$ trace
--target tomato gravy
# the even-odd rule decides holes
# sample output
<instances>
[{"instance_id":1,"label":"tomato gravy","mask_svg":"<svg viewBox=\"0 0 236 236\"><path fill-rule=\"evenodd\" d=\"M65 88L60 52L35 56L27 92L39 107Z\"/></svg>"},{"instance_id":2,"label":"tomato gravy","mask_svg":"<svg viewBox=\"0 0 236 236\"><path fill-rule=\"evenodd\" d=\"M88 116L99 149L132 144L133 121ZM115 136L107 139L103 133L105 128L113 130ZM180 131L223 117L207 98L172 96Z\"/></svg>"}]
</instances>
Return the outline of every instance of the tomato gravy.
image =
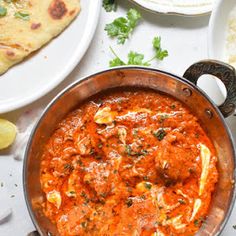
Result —
<instances>
[{"instance_id":1,"label":"tomato gravy","mask_svg":"<svg viewBox=\"0 0 236 236\"><path fill-rule=\"evenodd\" d=\"M138 90L114 91L98 95L89 99L72 112L59 124L46 145L42 158L40 176L42 189L46 197L43 205L44 213L56 225L60 236L84 235L99 236L143 235L161 236L182 235L186 236L194 235L199 229L207 216L212 195L218 178L217 159L213 145L196 118L185 105L169 96L150 90Z\"/></svg>"}]
</instances>

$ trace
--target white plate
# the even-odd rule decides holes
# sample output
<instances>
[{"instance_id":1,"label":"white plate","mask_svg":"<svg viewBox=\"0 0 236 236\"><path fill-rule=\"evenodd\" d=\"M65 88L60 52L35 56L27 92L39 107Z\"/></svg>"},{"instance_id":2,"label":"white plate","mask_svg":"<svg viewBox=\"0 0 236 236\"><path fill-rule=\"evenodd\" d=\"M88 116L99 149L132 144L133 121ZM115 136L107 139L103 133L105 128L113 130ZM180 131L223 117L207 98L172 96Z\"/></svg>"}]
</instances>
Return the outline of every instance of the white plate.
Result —
<instances>
[{"instance_id":1,"label":"white plate","mask_svg":"<svg viewBox=\"0 0 236 236\"><path fill-rule=\"evenodd\" d=\"M229 15L231 11L236 5L236 1L234 0L217 0L213 8L212 14L210 19L208 35L208 50L209 58L214 59L216 59L227 63L226 50L226 41L228 22ZM226 97L226 90L223 84L218 82L218 85L224 96Z\"/></svg>"},{"instance_id":2,"label":"white plate","mask_svg":"<svg viewBox=\"0 0 236 236\"><path fill-rule=\"evenodd\" d=\"M213 4L215 0L132 0L132 1L145 8L152 11L160 13L171 14L183 15L190 16L196 16L206 14L211 12Z\"/></svg>"},{"instance_id":3,"label":"white plate","mask_svg":"<svg viewBox=\"0 0 236 236\"><path fill-rule=\"evenodd\" d=\"M28 104L38 99L50 91L66 78L66 77L74 68L79 62L86 51L93 37L98 21L101 5L101 0L81 0L81 7L82 9L79 15L64 32L39 51L37 52L27 60L11 68L10 70L0 77L0 113L8 112Z\"/></svg>"}]
</instances>

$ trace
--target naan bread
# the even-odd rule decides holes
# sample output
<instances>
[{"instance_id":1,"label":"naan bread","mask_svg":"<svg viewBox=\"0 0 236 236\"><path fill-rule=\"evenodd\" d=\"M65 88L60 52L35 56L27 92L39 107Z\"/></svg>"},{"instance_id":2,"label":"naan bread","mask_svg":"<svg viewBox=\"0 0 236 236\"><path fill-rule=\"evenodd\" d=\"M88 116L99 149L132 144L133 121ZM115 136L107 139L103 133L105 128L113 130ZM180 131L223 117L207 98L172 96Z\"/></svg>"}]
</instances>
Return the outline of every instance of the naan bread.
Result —
<instances>
[{"instance_id":1,"label":"naan bread","mask_svg":"<svg viewBox=\"0 0 236 236\"><path fill-rule=\"evenodd\" d=\"M0 74L4 73L8 69L15 64L21 61L32 52L38 49L62 32L69 23L76 17L80 10L80 0L0 0L0 7L8 10L5 16L0 16Z\"/></svg>"}]
</instances>

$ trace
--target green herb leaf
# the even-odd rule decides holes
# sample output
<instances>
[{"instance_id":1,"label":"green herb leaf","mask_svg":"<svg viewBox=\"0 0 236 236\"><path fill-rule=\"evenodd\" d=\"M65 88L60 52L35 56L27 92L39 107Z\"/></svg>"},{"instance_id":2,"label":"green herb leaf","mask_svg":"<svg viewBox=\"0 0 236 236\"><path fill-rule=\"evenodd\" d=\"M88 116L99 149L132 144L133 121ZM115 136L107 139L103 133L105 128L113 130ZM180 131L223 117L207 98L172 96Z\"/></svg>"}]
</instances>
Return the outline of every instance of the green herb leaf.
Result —
<instances>
[{"instance_id":1,"label":"green herb leaf","mask_svg":"<svg viewBox=\"0 0 236 236\"><path fill-rule=\"evenodd\" d=\"M83 190L80 194L81 197L87 198L87 196L85 192Z\"/></svg>"},{"instance_id":2,"label":"green herb leaf","mask_svg":"<svg viewBox=\"0 0 236 236\"><path fill-rule=\"evenodd\" d=\"M141 17L140 13L136 10L134 9L130 9L127 13L127 18L123 17L120 17L114 20L112 23L106 24L105 29L105 31L107 31L108 36L113 37L111 38L117 37L117 40L118 44L124 44L127 38L128 40L129 36L137 25L138 22Z\"/></svg>"},{"instance_id":3,"label":"green herb leaf","mask_svg":"<svg viewBox=\"0 0 236 236\"><path fill-rule=\"evenodd\" d=\"M107 11L105 12L109 12L114 11L114 13L117 9L117 5L116 0L103 0L103 8Z\"/></svg>"},{"instance_id":4,"label":"green herb leaf","mask_svg":"<svg viewBox=\"0 0 236 236\"><path fill-rule=\"evenodd\" d=\"M141 14L135 9L131 8L127 13L128 24L129 26L132 30L136 27L138 22L141 18Z\"/></svg>"},{"instance_id":5,"label":"green herb leaf","mask_svg":"<svg viewBox=\"0 0 236 236\"><path fill-rule=\"evenodd\" d=\"M158 51L156 55L157 59L162 60L166 57L168 56L168 51L166 50L162 51Z\"/></svg>"},{"instance_id":6,"label":"green herb leaf","mask_svg":"<svg viewBox=\"0 0 236 236\"><path fill-rule=\"evenodd\" d=\"M164 119L167 119L169 117L166 113L165 115L161 115L159 121L157 122L162 123L166 120Z\"/></svg>"},{"instance_id":7,"label":"green herb leaf","mask_svg":"<svg viewBox=\"0 0 236 236\"><path fill-rule=\"evenodd\" d=\"M152 188L152 184L148 182L145 182L145 188L149 190Z\"/></svg>"},{"instance_id":8,"label":"green herb leaf","mask_svg":"<svg viewBox=\"0 0 236 236\"><path fill-rule=\"evenodd\" d=\"M122 66L122 65L126 65L125 62L122 61L111 47L110 48L111 51L115 57L114 59L109 62L109 66L111 67Z\"/></svg>"},{"instance_id":9,"label":"green herb leaf","mask_svg":"<svg viewBox=\"0 0 236 236\"><path fill-rule=\"evenodd\" d=\"M149 66L150 64L146 62L143 62L144 59L144 55L142 54L140 54L136 52L130 51L128 55L128 63L126 64L131 65L138 65Z\"/></svg>"},{"instance_id":10,"label":"green herb leaf","mask_svg":"<svg viewBox=\"0 0 236 236\"><path fill-rule=\"evenodd\" d=\"M7 9L5 7L1 6L0 7L0 17L6 16L7 14Z\"/></svg>"},{"instance_id":11,"label":"green herb leaf","mask_svg":"<svg viewBox=\"0 0 236 236\"><path fill-rule=\"evenodd\" d=\"M236 225L231 226L236 230Z\"/></svg>"},{"instance_id":12,"label":"green herb leaf","mask_svg":"<svg viewBox=\"0 0 236 236\"><path fill-rule=\"evenodd\" d=\"M198 227L203 223L204 223L204 218L202 217L198 218L200 219L196 219L194 220L194 224L197 228Z\"/></svg>"},{"instance_id":13,"label":"green herb leaf","mask_svg":"<svg viewBox=\"0 0 236 236\"><path fill-rule=\"evenodd\" d=\"M146 198L146 196L145 195L141 195L140 198L140 199L145 200Z\"/></svg>"},{"instance_id":14,"label":"green herb leaf","mask_svg":"<svg viewBox=\"0 0 236 236\"><path fill-rule=\"evenodd\" d=\"M194 224L197 228L198 227L200 222L198 222L200 221L196 219L194 220Z\"/></svg>"},{"instance_id":15,"label":"green herb leaf","mask_svg":"<svg viewBox=\"0 0 236 236\"><path fill-rule=\"evenodd\" d=\"M153 42L153 46L156 52L155 57L157 58L155 59L162 60L166 57L168 56L168 51L166 50L162 50L161 45L161 37L154 37Z\"/></svg>"},{"instance_id":16,"label":"green herb leaf","mask_svg":"<svg viewBox=\"0 0 236 236\"><path fill-rule=\"evenodd\" d=\"M132 150L130 145L126 145L125 147L125 151L130 157Z\"/></svg>"},{"instance_id":17,"label":"green herb leaf","mask_svg":"<svg viewBox=\"0 0 236 236\"><path fill-rule=\"evenodd\" d=\"M156 50L160 50L161 46L161 37L154 37L153 42L153 46Z\"/></svg>"},{"instance_id":18,"label":"green herb leaf","mask_svg":"<svg viewBox=\"0 0 236 236\"><path fill-rule=\"evenodd\" d=\"M109 62L110 67L113 67L127 65L135 65L148 66L151 65L147 62L144 62L144 55L136 52L130 51L128 55L128 62L126 63L117 56L117 55L111 47L110 48L111 51L115 57L114 59Z\"/></svg>"},{"instance_id":19,"label":"green herb leaf","mask_svg":"<svg viewBox=\"0 0 236 236\"><path fill-rule=\"evenodd\" d=\"M66 163L64 166L64 170L73 171L74 169L74 168L70 163Z\"/></svg>"},{"instance_id":20,"label":"green herb leaf","mask_svg":"<svg viewBox=\"0 0 236 236\"><path fill-rule=\"evenodd\" d=\"M116 57L117 58L115 58L109 62L109 66L112 67L121 66L126 65L123 61Z\"/></svg>"},{"instance_id":21,"label":"green herb leaf","mask_svg":"<svg viewBox=\"0 0 236 236\"><path fill-rule=\"evenodd\" d=\"M140 153L140 154L145 156L146 155L148 154L148 151L144 149L142 149Z\"/></svg>"},{"instance_id":22,"label":"green herb leaf","mask_svg":"<svg viewBox=\"0 0 236 236\"><path fill-rule=\"evenodd\" d=\"M132 199L130 198L129 197L126 201L126 203L127 207L131 207L133 203Z\"/></svg>"},{"instance_id":23,"label":"green herb leaf","mask_svg":"<svg viewBox=\"0 0 236 236\"><path fill-rule=\"evenodd\" d=\"M143 179L143 180L148 181L149 179L149 177L148 176L144 176Z\"/></svg>"},{"instance_id":24,"label":"green herb leaf","mask_svg":"<svg viewBox=\"0 0 236 236\"><path fill-rule=\"evenodd\" d=\"M166 135L166 134L165 130L161 128L161 130L160 128L157 132L153 132L153 134L159 141L163 140L163 139Z\"/></svg>"},{"instance_id":25,"label":"green herb leaf","mask_svg":"<svg viewBox=\"0 0 236 236\"><path fill-rule=\"evenodd\" d=\"M127 22L127 21L124 17L120 17L116 19L111 23L110 24L106 24L105 29L106 32L107 30L107 34L112 37L118 36L119 34L124 33L128 31L128 27L126 26Z\"/></svg>"},{"instance_id":26,"label":"green herb leaf","mask_svg":"<svg viewBox=\"0 0 236 236\"><path fill-rule=\"evenodd\" d=\"M15 17L26 21L29 21L30 17L28 13L18 12L17 11L14 15Z\"/></svg>"},{"instance_id":27,"label":"green herb leaf","mask_svg":"<svg viewBox=\"0 0 236 236\"><path fill-rule=\"evenodd\" d=\"M186 202L182 199L178 199L178 202L181 204L186 204Z\"/></svg>"}]
</instances>

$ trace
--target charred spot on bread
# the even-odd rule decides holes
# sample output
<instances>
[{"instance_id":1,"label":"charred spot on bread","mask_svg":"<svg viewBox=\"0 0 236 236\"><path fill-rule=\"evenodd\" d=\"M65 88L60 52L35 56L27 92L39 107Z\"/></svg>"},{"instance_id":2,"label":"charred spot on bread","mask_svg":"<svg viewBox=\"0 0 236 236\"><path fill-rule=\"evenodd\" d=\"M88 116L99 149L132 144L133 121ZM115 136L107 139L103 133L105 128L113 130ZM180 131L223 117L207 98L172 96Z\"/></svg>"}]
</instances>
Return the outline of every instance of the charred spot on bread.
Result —
<instances>
[{"instance_id":1,"label":"charred spot on bread","mask_svg":"<svg viewBox=\"0 0 236 236\"><path fill-rule=\"evenodd\" d=\"M70 11L69 14L71 16L75 14L76 13L76 9L74 9Z\"/></svg>"},{"instance_id":2,"label":"charred spot on bread","mask_svg":"<svg viewBox=\"0 0 236 236\"><path fill-rule=\"evenodd\" d=\"M64 1L60 0L53 0L51 4L50 5L48 10L49 14L53 19L58 20L63 18L67 12L66 3L65 5Z\"/></svg>"},{"instance_id":3,"label":"charred spot on bread","mask_svg":"<svg viewBox=\"0 0 236 236\"><path fill-rule=\"evenodd\" d=\"M14 57L15 55L15 53L13 51L9 50L7 50L6 53L6 55L10 57Z\"/></svg>"},{"instance_id":4,"label":"charred spot on bread","mask_svg":"<svg viewBox=\"0 0 236 236\"><path fill-rule=\"evenodd\" d=\"M35 30L41 27L41 23L32 23L31 25L31 29L34 30Z\"/></svg>"}]
</instances>

